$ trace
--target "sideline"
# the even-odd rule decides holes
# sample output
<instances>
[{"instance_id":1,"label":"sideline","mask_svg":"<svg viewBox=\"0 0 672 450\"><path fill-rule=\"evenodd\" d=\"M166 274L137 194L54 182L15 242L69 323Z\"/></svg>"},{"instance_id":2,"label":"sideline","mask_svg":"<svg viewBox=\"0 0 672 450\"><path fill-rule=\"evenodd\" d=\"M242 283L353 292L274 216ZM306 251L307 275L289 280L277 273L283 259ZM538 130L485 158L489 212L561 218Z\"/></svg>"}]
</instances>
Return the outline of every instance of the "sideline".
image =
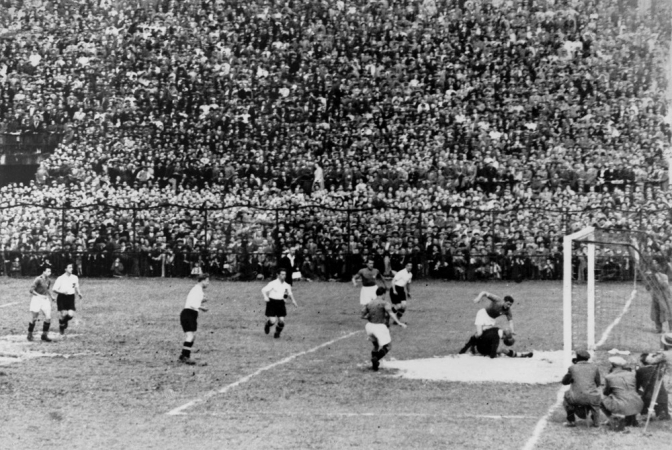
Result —
<instances>
[{"instance_id":1,"label":"sideline","mask_svg":"<svg viewBox=\"0 0 672 450\"><path fill-rule=\"evenodd\" d=\"M356 412L330 413L302 412L289 412L283 411L281 415L286 416L300 417L304 416L339 417L392 417L438 417L449 420L472 419L472 418L481 419L504 420L535 419L535 416L517 415L482 415L470 414L454 415L426 413L389 413L367 412L360 413ZM253 415L263 416L270 415L277 415L277 412L269 412L257 411L251 412L228 412L224 413L218 412L188 414L192 416L221 417L242 416L247 417Z\"/></svg>"},{"instance_id":2,"label":"sideline","mask_svg":"<svg viewBox=\"0 0 672 450\"><path fill-rule=\"evenodd\" d=\"M1 305L0 304L0 308L8 307L11 306L20 304L22 302L11 302L13 303L9 303Z\"/></svg>"},{"instance_id":3,"label":"sideline","mask_svg":"<svg viewBox=\"0 0 672 450\"><path fill-rule=\"evenodd\" d=\"M300 356L314 352L324 347L363 332L363 330L358 330L342 336L305 351L294 354L281 360L259 369L253 373L242 378L235 382L215 391L210 391L201 397L191 401L166 413L168 415L180 415L185 414L183 411L196 405L202 403L219 394L222 394L241 384L246 382L258 375L277 366L287 363Z\"/></svg>"}]
</instances>

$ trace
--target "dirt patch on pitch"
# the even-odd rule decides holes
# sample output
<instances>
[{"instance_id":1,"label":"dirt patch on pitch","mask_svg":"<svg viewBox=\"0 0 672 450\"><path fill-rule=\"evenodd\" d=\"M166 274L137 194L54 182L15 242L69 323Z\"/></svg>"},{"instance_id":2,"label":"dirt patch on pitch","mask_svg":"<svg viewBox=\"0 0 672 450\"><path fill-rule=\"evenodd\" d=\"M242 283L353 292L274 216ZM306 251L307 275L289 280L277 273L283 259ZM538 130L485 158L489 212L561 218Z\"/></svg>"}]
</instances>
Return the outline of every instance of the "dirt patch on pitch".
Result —
<instances>
[{"instance_id":1,"label":"dirt patch on pitch","mask_svg":"<svg viewBox=\"0 0 672 450\"><path fill-rule=\"evenodd\" d=\"M25 335L16 335L0 336L0 366L5 366L30 359L42 357L59 357L68 358L76 355L61 354L48 351L53 349L49 347L57 344L58 341L64 338L58 334L49 333L49 337L54 341L51 343L43 343L40 339L41 333L36 333L35 341L28 341ZM67 336L68 339L78 336L77 334L72 334Z\"/></svg>"},{"instance_id":2,"label":"dirt patch on pitch","mask_svg":"<svg viewBox=\"0 0 672 450\"><path fill-rule=\"evenodd\" d=\"M518 358L500 357L493 359L487 357L471 355L449 355L442 357L412 360L383 360L380 368L396 370L395 376L406 378L439 381L468 382L487 382L537 384L547 384L560 382L565 372L563 365L563 351L541 352L535 351L533 358Z\"/></svg>"}]
</instances>

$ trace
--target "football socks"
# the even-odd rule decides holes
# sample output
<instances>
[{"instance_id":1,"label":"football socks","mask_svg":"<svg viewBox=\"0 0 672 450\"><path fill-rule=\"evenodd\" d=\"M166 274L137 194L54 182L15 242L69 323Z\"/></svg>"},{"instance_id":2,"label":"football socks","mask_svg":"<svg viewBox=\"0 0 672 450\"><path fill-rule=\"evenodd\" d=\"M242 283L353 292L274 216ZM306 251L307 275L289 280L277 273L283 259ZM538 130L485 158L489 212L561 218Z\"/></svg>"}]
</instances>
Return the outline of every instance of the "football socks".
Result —
<instances>
[{"instance_id":1,"label":"football socks","mask_svg":"<svg viewBox=\"0 0 672 450\"><path fill-rule=\"evenodd\" d=\"M194 342L186 342L186 340L183 344L183 348L182 350L181 357L185 358L189 358L191 353L191 350L193 346Z\"/></svg>"}]
</instances>

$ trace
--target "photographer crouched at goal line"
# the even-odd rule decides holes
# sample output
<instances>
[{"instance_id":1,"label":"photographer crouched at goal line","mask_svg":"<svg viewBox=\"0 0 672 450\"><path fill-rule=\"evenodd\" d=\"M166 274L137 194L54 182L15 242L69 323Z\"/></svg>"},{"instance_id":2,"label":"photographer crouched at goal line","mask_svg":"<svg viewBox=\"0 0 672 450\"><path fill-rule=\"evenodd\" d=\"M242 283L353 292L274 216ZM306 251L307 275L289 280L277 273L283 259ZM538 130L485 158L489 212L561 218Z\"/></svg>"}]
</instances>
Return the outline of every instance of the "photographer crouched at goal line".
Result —
<instances>
[{"instance_id":1,"label":"photographer crouched at goal line","mask_svg":"<svg viewBox=\"0 0 672 450\"><path fill-rule=\"evenodd\" d=\"M591 356L589 352L585 350L577 350L575 359L572 359L572 363L562 380L562 385L568 385L571 387L564 393L564 406L566 413L567 420L563 425L567 427L576 427L576 416L582 419L587 419L589 413L592 415L592 427L599 427L600 423L600 406L602 398L600 390L601 380L601 376L598 368L595 363L590 362Z\"/></svg>"},{"instance_id":2,"label":"photographer crouched at goal line","mask_svg":"<svg viewBox=\"0 0 672 450\"><path fill-rule=\"evenodd\" d=\"M642 415L648 415L649 411L649 407L653 399L656 384L660 382L660 389L654 404L654 410L657 420L670 420L670 415L668 407L668 397L664 382L669 382L672 371L672 333L666 333L661 336L661 340L662 350L654 353L643 353L640 357L641 366L637 367L636 372L636 378L637 388L641 396L643 402Z\"/></svg>"},{"instance_id":3,"label":"photographer crouched at goal line","mask_svg":"<svg viewBox=\"0 0 672 450\"><path fill-rule=\"evenodd\" d=\"M643 407L640 415L647 416L655 393L656 384L664 374L664 362L653 363L657 354L642 353L640 357L640 365L636 367L636 384L637 390L641 397L643 402ZM653 404L653 410L658 421L669 421L671 418L668 407L668 394L664 384L661 383L657 397Z\"/></svg>"}]
</instances>

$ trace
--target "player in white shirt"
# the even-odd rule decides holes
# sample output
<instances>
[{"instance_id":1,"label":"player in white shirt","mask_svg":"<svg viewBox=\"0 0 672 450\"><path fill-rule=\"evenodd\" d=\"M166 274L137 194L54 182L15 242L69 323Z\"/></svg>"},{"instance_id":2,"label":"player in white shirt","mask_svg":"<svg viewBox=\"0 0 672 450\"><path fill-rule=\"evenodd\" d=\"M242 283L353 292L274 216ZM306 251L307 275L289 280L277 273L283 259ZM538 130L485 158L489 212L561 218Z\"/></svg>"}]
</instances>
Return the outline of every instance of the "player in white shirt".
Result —
<instances>
[{"instance_id":1,"label":"player in white shirt","mask_svg":"<svg viewBox=\"0 0 672 450\"><path fill-rule=\"evenodd\" d=\"M77 276L73 274L73 263L68 263L65 268L65 273L57 278L54 285L53 290L57 295L57 309L60 315L59 320L59 331L61 335L65 335L65 331L68 327L68 322L74 318L76 308L75 305L75 293L81 301L83 298L79 286L79 280Z\"/></svg>"},{"instance_id":2,"label":"player in white shirt","mask_svg":"<svg viewBox=\"0 0 672 450\"><path fill-rule=\"evenodd\" d=\"M393 305L393 310L396 314L397 318L401 319L406 309L407 304L406 300L411 298L410 290L410 286L413 276L411 272L412 268L412 263L408 262L405 266L406 267L396 273L392 281L392 286L390 289L390 298Z\"/></svg>"},{"instance_id":3,"label":"player in white shirt","mask_svg":"<svg viewBox=\"0 0 672 450\"><path fill-rule=\"evenodd\" d=\"M279 338L285 324L286 310L286 299L290 298L295 307L299 307L293 296L291 286L285 281L287 273L286 269L280 269L276 279L267 284L262 290L266 306L265 314L267 318L264 328L265 333L269 334L271 328L276 324L276 329L274 334L274 338Z\"/></svg>"},{"instance_id":4,"label":"player in white shirt","mask_svg":"<svg viewBox=\"0 0 672 450\"><path fill-rule=\"evenodd\" d=\"M209 275L205 273L198 276L196 285L192 288L188 294L184 308L181 312L180 317L180 323L185 334L185 338L182 351L178 361L191 365L196 364L194 360L190 358L191 352L195 338L195 333L197 330L197 322L199 310L207 313L208 309L202 305L207 301L204 291L209 285Z\"/></svg>"}]
</instances>

